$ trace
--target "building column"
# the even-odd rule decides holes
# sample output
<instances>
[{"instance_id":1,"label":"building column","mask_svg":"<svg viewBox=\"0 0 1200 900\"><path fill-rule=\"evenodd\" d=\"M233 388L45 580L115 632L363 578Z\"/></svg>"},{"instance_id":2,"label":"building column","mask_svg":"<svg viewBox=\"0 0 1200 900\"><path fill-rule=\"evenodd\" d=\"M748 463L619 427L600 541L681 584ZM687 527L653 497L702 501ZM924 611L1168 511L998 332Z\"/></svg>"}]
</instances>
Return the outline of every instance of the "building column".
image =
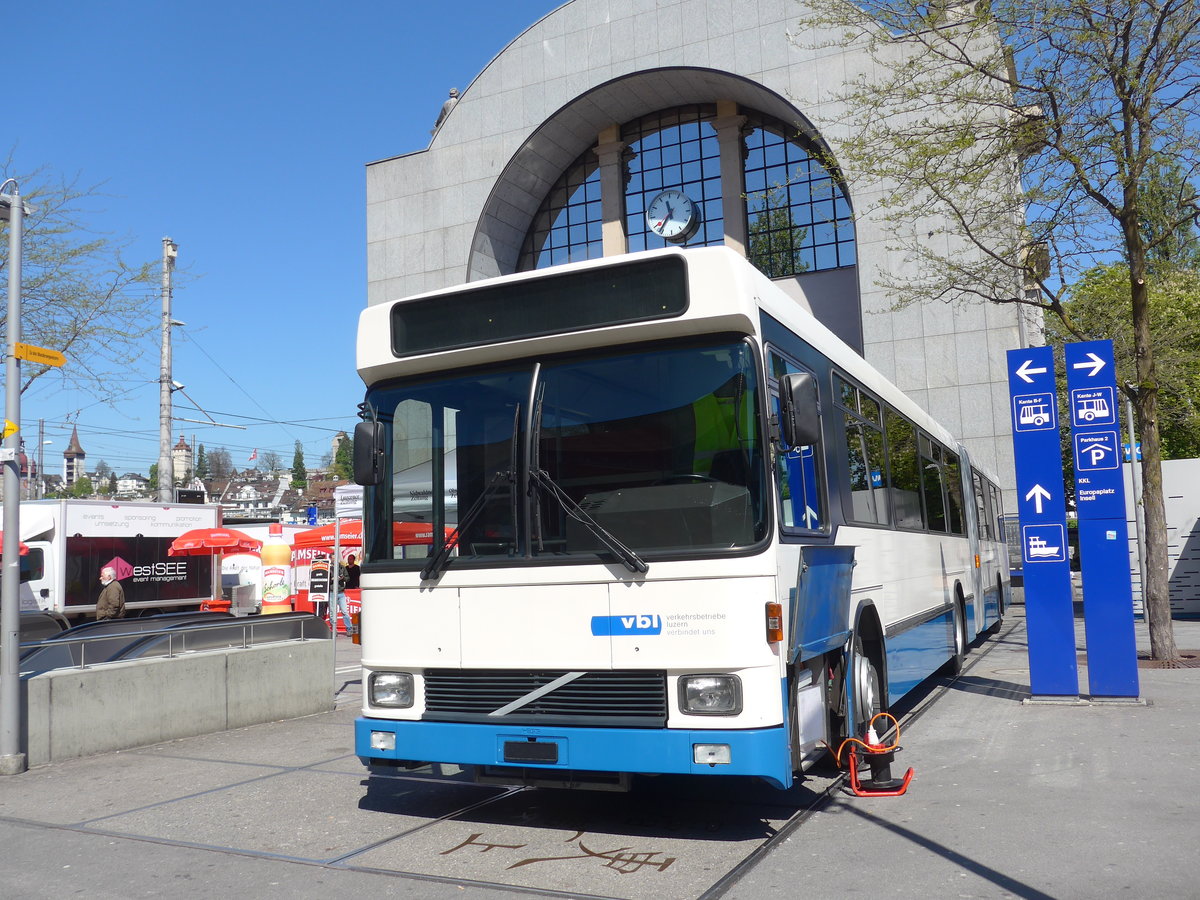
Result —
<instances>
[{"instance_id":1,"label":"building column","mask_svg":"<svg viewBox=\"0 0 1200 900\"><path fill-rule=\"evenodd\" d=\"M627 236L625 230L625 213L624 200L625 180L622 156L627 144L620 140L620 125L613 125L600 132L598 145L593 149L599 159L600 173L602 228L602 250L604 257L627 253Z\"/></svg>"},{"instance_id":2,"label":"building column","mask_svg":"<svg viewBox=\"0 0 1200 900\"><path fill-rule=\"evenodd\" d=\"M737 113L737 103L720 99L717 103L717 117L711 122L717 134L720 158L724 240L726 246L745 256L747 251L747 228L745 210L745 195L742 132L747 117Z\"/></svg>"}]
</instances>

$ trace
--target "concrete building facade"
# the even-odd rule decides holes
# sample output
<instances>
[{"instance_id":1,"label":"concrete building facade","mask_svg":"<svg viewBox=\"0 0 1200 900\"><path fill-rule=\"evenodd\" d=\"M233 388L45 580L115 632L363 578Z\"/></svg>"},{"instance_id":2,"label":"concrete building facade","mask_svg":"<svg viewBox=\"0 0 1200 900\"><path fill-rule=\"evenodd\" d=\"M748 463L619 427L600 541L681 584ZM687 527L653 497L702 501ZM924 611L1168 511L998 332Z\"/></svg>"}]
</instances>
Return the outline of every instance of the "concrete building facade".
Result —
<instances>
[{"instance_id":1,"label":"concrete building facade","mask_svg":"<svg viewBox=\"0 0 1200 900\"><path fill-rule=\"evenodd\" d=\"M703 225L687 245L723 243L744 254L961 439L977 462L992 470L1011 493L1013 478L1005 351L1020 345L1017 311L1007 306L935 304L894 310L894 300L876 285L881 272L900 273L913 263L888 249L889 229L871 210L872 186L850 170L826 171L817 157L838 159L838 86L872 66L864 49L850 45L814 49L822 35L790 36L795 6L787 0L570 0L515 37L466 88L445 103L426 148L367 166L368 303L380 303L448 286L558 262L664 246L644 225L646 204L659 188L682 188L700 207Z\"/></svg>"}]
</instances>

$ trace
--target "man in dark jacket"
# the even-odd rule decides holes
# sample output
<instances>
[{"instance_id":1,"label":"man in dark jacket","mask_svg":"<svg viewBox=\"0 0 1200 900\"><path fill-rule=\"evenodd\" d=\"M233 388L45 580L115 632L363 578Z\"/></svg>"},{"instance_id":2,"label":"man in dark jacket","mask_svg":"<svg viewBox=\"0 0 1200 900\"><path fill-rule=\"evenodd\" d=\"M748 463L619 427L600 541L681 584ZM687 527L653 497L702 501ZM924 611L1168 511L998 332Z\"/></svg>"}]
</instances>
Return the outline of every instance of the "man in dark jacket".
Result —
<instances>
[{"instance_id":1,"label":"man in dark jacket","mask_svg":"<svg viewBox=\"0 0 1200 900\"><path fill-rule=\"evenodd\" d=\"M115 571L112 567L106 566L100 572L100 581L104 586L97 601L96 616L97 620L125 617L125 601L123 589L115 575Z\"/></svg>"}]
</instances>

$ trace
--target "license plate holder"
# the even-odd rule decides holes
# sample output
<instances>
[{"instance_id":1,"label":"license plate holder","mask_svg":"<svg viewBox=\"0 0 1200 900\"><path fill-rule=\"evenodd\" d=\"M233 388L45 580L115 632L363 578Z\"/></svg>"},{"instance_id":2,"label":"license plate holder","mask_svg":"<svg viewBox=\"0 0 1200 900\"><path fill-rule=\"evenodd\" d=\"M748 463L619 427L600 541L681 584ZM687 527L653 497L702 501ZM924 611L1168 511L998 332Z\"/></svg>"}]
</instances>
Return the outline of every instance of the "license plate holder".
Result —
<instances>
[{"instance_id":1,"label":"license plate holder","mask_svg":"<svg viewBox=\"0 0 1200 900\"><path fill-rule=\"evenodd\" d=\"M506 763L558 764L559 760L559 746L556 742L546 741L505 741L503 745L503 758Z\"/></svg>"}]
</instances>

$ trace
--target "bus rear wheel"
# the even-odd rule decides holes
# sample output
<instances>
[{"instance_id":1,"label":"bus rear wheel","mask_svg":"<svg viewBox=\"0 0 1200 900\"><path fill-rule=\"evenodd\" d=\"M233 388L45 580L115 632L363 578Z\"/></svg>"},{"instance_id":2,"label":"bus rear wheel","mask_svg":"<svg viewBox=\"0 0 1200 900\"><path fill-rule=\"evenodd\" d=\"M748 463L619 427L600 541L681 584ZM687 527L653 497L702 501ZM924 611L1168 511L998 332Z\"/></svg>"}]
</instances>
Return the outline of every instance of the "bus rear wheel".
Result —
<instances>
[{"instance_id":1,"label":"bus rear wheel","mask_svg":"<svg viewBox=\"0 0 1200 900\"><path fill-rule=\"evenodd\" d=\"M957 595L953 609L953 654L941 669L946 673L952 675L959 675L963 668L967 651L965 605L961 597Z\"/></svg>"}]
</instances>

